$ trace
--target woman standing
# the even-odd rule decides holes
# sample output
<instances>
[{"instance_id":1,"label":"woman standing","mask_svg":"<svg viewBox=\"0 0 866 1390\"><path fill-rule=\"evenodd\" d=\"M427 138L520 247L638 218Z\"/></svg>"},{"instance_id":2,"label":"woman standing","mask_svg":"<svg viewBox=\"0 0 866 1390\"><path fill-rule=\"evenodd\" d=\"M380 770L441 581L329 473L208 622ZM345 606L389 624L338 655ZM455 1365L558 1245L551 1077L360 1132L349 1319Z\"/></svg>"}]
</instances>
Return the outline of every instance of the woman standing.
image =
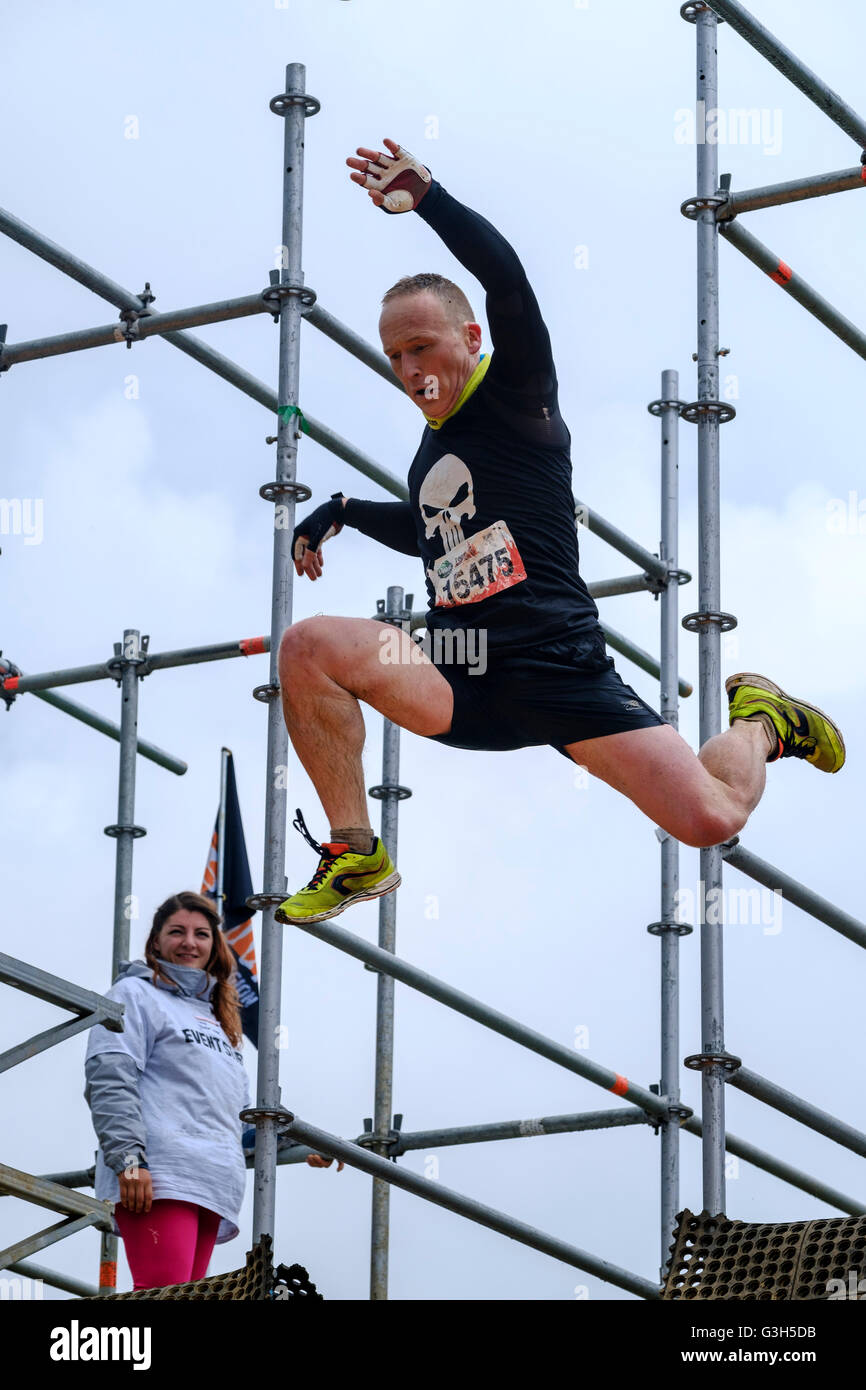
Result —
<instances>
[{"instance_id":1,"label":"woman standing","mask_svg":"<svg viewBox=\"0 0 866 1390\"><path fill-rule=\"evenodd\" d=\"M136 1291L204 1278L214 1245L234 1239L245 1188L246 1169L239 1112L250 1104L248 1081L240 1049L242 1038L238 997L232 979L234 960L220 929L220 917L209 898L187 890L172 896L157 909L145 948L145 960L125 964L107 996L125 1004L124 1031L117 1034L100 1025L91 1029L85 1063L87 1099L100 1146L96 1167L95 1196L115 1202L115 1221L124 1242Z\"/></svg>"}]
</instances>

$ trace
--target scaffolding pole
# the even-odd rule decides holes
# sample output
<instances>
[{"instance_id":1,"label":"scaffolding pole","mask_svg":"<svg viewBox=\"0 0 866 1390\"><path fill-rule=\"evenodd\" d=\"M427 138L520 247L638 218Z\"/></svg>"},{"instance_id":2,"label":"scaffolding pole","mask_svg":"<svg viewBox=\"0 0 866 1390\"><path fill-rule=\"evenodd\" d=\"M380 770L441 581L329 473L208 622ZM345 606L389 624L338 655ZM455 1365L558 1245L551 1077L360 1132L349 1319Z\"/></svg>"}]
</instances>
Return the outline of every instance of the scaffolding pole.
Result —
<instances>
[{"instance_id":1,"label":"scaffolding pole","mask_svg":"<svg viewBox=\"0 0 866 1390\"><path fill-rule=\"evenodd\" d=\"M695 410L698 432L699 612L692 620L699 637L700 746L720 732L720 631L724 616L720 612L719 423L722 408L719 399L719 318L718 237L714 203L718 179L718 145L697 139L697 198L704 201L697 214L697 289L698 399ZM703 1137L703 1207L713 1216L725 1209L724 1137L725 1133L725 1070L720 1061L724 1053L723 978L723 935L721 926L706 921L706 912L700 912L702 1045L701 1054ZM696 7L698 112L715 111L718 105L716 16L707 6ZM704 892L721 892L722 861L720 848L716 846L700 850L700 876Z\"/></svg>"},{"instance_id":2,"label":"scaffolding pole","mask_svg":"<svg viewBox=\"0 0 866 1390\"><path fill-rule=\"evenodd\" d=\"M262 636L190 648L186 648L160 653L146 652L143 647L138 665L140 678L155 671L219 660L266 653L270 650L270 638ZM35 693L68 685L85 683L105 679L117 679L116 670L117 656L105 662L28 675L4 675L0 668L0 686L6 694Z\"/></svg>"},{"instance_id":3,"label":"scaffolding pole","mask_svg":"<svg viewBox=\"0 0 866 1390\"><path fill-rule=\"evenodd\" d=\"M788 49L736 0L709 0L713 11L722 18L774 67L815 104L836 124L862 147L866 147L866 122L825 83Z\"/></svg>"},{"instance_id":4,"label":"scaffolding pole","mask_svg":"<svg viewBox=\"0 0 866 1390\"><path fill-rule=\"evenodd\" d=\"M618 1128L659 1123L640 1110L631 1106L627 1109L586 1112L575 1115L562 1115L424 1131L401 1132L395 1136L389 1155L392 1159L412 1150L496 1141L504 1139L536 1137L597 1129ZM866 1202L848 1195L727 1131L726 1151L805 1193L852 1215L866 1214ZM94 1167L81 1170L40 1175L43 1181L71 1187L92 1187L94 1183ZM277 1162L280 1167L304 1162L314 1150L302 1144L280 1149ZM702 1128L699 1118L692 1116L682 1123L682 1131L696 1138L701 1138ZM354 1140L357 1145L369 1144L369 1130Z\"/></svg>"},{"instance_id":5,"label":"scaffolding pole","mask_svg":"<svg viewBox=\"0 0 866 1390\"><path fill-rule=\"evenodd\" d=\"M731 219L740 213L788 204L857 188L866 189L866 166L862 165L838 171L806 177L801 179L734 192L727 191L727 197L717 214L719 221Z\"/></svg>"},{"instance_id":6,"label":"scaffolding pole","mask_svg":"<svg viewBox=\"0 0 866 1390\"><path fill-rule=\"evenodd\" d=\"M774 892L779 892L782 897L861 947L866 949L866 925L794 879L749 851L735 837L723 845L722 850L725 861Z\"/></svg>"},{"instance_id":7,"label":"scaffolding pole","mask_svg":"<svg viewBox=\"0 0 866 1390\"><path fill-rule=\"evenodd\" d=\"M274 910L285 896L286 792L280 770L287 766L288 734L281 707L277 665L281 636L292 621L293 574L292 551L296 499L310 497L309 489L295 482L299 429L298 405L303 284L302 245L304 126L306 117L317 112L319 103L305 94L305 65L296 62L287 66L284 92L271 100L270 108L284 121L282 206L281 269L272 276L273 303L279 305L279 344L276 481L262 488L264 499L285 510L285 525L277 525L274 513L269 685L256 693L267 702L268 720L265 807L263 891L255 903L262 911L260 1009L260 1040L257 1079L253 1241L274 1233L278 1134L275 1116L280 1103L278 1031L280 1025L283 928L275 921Z\"/></svg>"},{"instance_id":8,"label":"scaffolding pole","mask_svg":"<svg viewBox=\"0 0 866 1390\"><path fill-rule=\"evenodd\" d=\"M753 1145L728 1131L725 1140L727 1152L749 1163L753 1166L826 1203L852 1215L866 1214L866 1202L843 1193ZM691 1116L682 1123L682 1130L702 1139L703 1127L699 1117Z\"/></svg>"},{"instance_id":9,"label":"scaffolding pole","mask_svg":"<svg viewBox=\"0 0 866 1390\"><path fill-rule=\"evenodd\" d=\"M118 742L120 738L120 727L87 707L46 690L33 690L35 697L71 716L75 719ZM189 769L186 763L145 740L139 739L137 743L138 754L177 775L182 775ZM8 660L0 658L0 698L7 699L7 708L11 706L14 696L5 682L4 677L20 677L26 679L25 673Z\"/></svg>"},{"instance_id":10,"label":"scaffolding pole","mask_svg":"<svg viewBox=\"0 0 866 1390\"><path fill-rule=\"evenodd\" d=\"M73 1012L77 1017L54 1026L0 1054L0 1073L97 1024L103 1024L111 1031L122 1031L123 1006L103 996L84 989L60 977L55 976L28 963L0 952L0 983L7 984L41 1000Z\"/></svg>"},{"instance_id":11,"label":"scaffolding pole","mask_svg":"<svg viewBox=\"0 0 866 1390\"><path fill-rule=\"evenodd\" d=\"M683 1112L680 1102L679 1073L679 937L692 929L677 921L676 905L679 882L679 843L670 835L660 831L660 919L646 929L660 938L661 957L660 964L661 992L660 1006L661 1060L659 1091L669 1102L670 1114L660 1127L660 1276L663 1281L679 1205L679 1128ZM670 368L662 372L661 397L647 408L661 421L661 534L659 555L666 568L667 581L660 592L660 713L664 721L678 730L678 431L680 410L678 373Z\"/></svg>"},{"instance_id":12,"label":"scaffolding pole","mask_svg":"<svg viewBox=\"0 0 866 1390\"><path fill-rule=\"evenodd\" d=\"M129 959L130 935L130 919L134 914L132 887L133 853L134 840L147 833L134 822L138 709L138 668L144 660L139 630L126 629L123 636L122 649L112 663L119 674L121 690L121 712L118 787L118 811L116 824L106 827L104 833L116 840L113 946L112 952L111 981L117 978L121 962Z\"/></svg>"},{"instance_id":13,"label":"scaffolding pole","mask_svg":"<svg viewBox=\"0 0 866 1390\"><path fill-rule=\"evenodd\" d=\"M866 335L839 312L785 262L736 221L719 221L718 229L722 236L768 276L792 298L862 358L866 358Z\"/></svg>"},{"instance_id":14,"label":"scaffolding pole","mask_svg":"<svg viewBox=\"0 0 866 1390\"><path fill-rule=\"evenodd\" d=\"M794 1119L856 1153L862 1157L866 1157L866 1135L851 1126L747 1068L740 1066L730 1074L728 1084Z\"/></svg>"},{"instance_id":15,"label":"scaffolding pole","mask_svg":"<svg viewBox=\"0 0 866 1390\"><path fill-rule=\"evenodd\" d=\"M83 1281L31 1262L22 1260L7 1266L11 1272L27 1278L34 1282L46 1284L71 1294L77 1298L96 1298L99 1294L98 1288Z\"/></svg>"},{"instance_id":16,"label":"scaffolding pole","mask_svg":"<svg viewBox=\"0 0 866 1390\"><path fill-rule=\"evenodd\" d=\"M668 1107L665 1099L616 1072L602 1066L583 1056L576 1050L543 1035L439 979L428 974L404 959L374 946L330 921L312 922L297 920L293 926L395 978L420 992L577 1075L628 1101L652 1117L663 1119L668 1118ZM686 1115L692 1112L684 1107Z\"/></svg>"},{"instance_id":17,"label":"scaffolding pole","mask_svg":"<svg viewBox=\"0 0 866 1390\"><path fill-rule=\"evenodd\" d=\"M17 343L4 345L0 351L0 371L16 364L99 347L138 341L186 328L237 319L271 311L260 294L162 313L153 314L144 312L125 327L115 323Z\"/></svg>"},{"instance_id":18,"label":"scaffolding pole","mask_svg":"<svg viewBox=\"0 0 866 1390\"><path fill-rule=\"evenodd\" d=\"M463 1195L389 1162L378 1155L311 1125L286 1112L287 1132L321 1153L339 1159L390 1184L401 1188L466 1218L646 1299L654 1300L660 1297L659 1288L645 1279Z\"/></svg>"},{"instance_id":19,"label":"scaffolding pole","mask_svg":"<svg viewBox=\"0 0 866 1390\"><path fill-rule=\"evenodd\" d=\"M377 977L376 1037L373 1127L370 1142L371 1150L385 1158L390 1155L393 1138L394 978L380 972ZM399 801L411 794L408 788L401 787L399 781L400 726L385 717L383 731L382 783L370 789L369 794L382 801L380 837L393 861L397 862ZM388 1299L390 1185L374 1175L372 1186L370 1297L374 1302ZM381 950L394 954L396 950L396 893L391 893L379 898L378 942ZM385 621L401 626L408 617L402 587L389 585L384 610Z\"/></svg>"},{"instance_id":20,"label":"scaffolding pole","mask_svg":"<svg viewBox=\"0 0 866 1390\"><path fill-rule=\"evenodd\" d=\"M389 1155L393 1158L414 1150L487 1142L496 1142L507 1139L537 1137L548 1135L649 1124L649 1117L632 1107L614 1110L605 1110L518 1120L401 1133L396 1136Z\"/></svg>"},{"instance_id":21,"label":"scaffolding pole","mask_svg":"<svg viewBox=\"0 0 866 1390\"><path fill-rule=\"evenodd\" d=\"M132 877L134 840L147 832L134 821L138 715L139 671L146 649L137 630L127 629L113 662L113 673L118 673L121 690L121 708L118 787L118 812L116 825L105 827L105 834L116 839L114 914L111 981L117 979L121 962L129 959L130 918L133 913ZM102 1232L99 1271L99 1293L106 1296L116 1289L118 1237L111 1233Z\"/></svg>"}]
</instances>

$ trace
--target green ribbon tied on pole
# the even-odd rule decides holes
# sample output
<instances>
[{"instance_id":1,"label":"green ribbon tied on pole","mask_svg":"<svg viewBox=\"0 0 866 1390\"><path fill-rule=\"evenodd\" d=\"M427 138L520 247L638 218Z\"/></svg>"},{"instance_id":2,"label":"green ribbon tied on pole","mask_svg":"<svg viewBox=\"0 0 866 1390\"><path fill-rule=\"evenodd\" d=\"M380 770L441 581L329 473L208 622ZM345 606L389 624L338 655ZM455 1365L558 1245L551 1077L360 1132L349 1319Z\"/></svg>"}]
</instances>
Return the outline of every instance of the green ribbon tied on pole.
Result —
<instances>
[{"instance_id":1,"label":"green ribbon tied on pole","mask_svg":"<svg viewBox=\"0 0 866 1390\"><path fill-rule=\"evenodd\" d=\"M303 433L309 433L306 420L299 406L295 405L284 405L278 407L278 417L286 421L290 420L293 415L297 415L300 429Z\"/></svg>"}]
</instances>

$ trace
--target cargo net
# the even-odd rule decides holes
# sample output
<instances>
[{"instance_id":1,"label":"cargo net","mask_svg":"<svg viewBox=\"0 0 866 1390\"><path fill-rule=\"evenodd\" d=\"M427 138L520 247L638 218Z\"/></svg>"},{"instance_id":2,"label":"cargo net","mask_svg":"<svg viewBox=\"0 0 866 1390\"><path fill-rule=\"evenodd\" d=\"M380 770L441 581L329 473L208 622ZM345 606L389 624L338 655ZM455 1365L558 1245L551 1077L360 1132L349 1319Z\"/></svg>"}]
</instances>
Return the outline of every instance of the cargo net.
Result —
<instances>
[{"instance_id":1,"label":"cargo net","mask_svg":"<svg viewBox=\"0 0 866 1390\"><path fill-rule=\"evenodd\" d=\"M759 1225L731 1220L722 1214L710 1217L705 1209L697 1216L687 1209L681 1212L661 1297L667 1300L822 1300L845 1296L853 1278L854 1286L866 1271L866 1216L815 1220L808 1222Z\"/></svg>"},{"instance_id":2,"label":"cargo net","mask_svg":"<svg viewBox=\"0 0 866 1390\"><path fill-rule=\"evenodd\" d=\"M107 1295L103 1297L119 1300L164 1300L285 1301L298 1298L322 1300L323 1296L317 1291L306 1270L299 1263L288 1266L281 1264L274 1272L271 1256L271 1237L265 1233L254 1248L247 1253L246 1266L242 1269L191 1282L132 1292Z\"/></svg>"}]
</instances>

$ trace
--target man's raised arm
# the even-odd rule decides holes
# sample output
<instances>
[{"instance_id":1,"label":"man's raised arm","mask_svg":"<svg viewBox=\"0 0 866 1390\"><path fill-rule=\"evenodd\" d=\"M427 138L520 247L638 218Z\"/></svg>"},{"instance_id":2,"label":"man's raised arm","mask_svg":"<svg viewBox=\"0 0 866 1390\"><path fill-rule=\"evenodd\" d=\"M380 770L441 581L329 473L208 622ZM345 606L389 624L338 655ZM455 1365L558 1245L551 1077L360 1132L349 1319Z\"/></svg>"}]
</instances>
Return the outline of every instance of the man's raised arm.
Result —
<instances>
[{"instance_id":1,"label":"man's raised arm","mask_svg":"<svg viewBox=\"0 0 866 1390\"><path fill-rule=\"evenodd\" d=\"M391 156L359 147L363 159L346 161L360 172L352 178L366 186L376 205L391 213L413 210L426 221L461 263L485 288L487 316L495 355L490 372L514 390L546 396L557 388L549 334L520 259L508 241L487 220L452 196L418 161L394 141L386 140ZM399 206L388 207L388 199Z\"/></svg>"}]
</instances>

